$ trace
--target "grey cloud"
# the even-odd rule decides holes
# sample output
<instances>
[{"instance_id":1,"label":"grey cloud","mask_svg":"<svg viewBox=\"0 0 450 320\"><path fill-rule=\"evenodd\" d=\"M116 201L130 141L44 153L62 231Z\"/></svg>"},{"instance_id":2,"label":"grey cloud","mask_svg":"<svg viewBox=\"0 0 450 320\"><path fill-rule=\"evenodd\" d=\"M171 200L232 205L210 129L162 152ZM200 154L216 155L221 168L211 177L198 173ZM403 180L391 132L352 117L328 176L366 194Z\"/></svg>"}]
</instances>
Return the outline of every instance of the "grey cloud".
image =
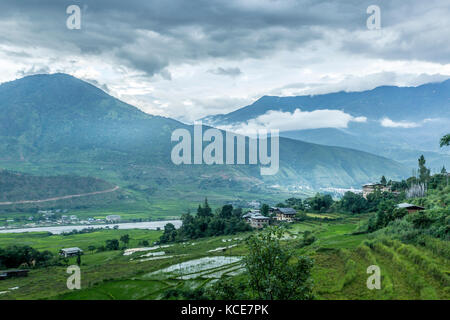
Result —
<instances>
[{"instance_id":1,"label":"grey cloud","mask_svg":"<svg viewBox=\"0 0 450 320\"><path fill-rule=\"evenodd\" d=\"M28 58L32 57L32 55L22 50L23 51L19 51L9 50L3 49L2 52L8 56L12 57L23 58Z\"/></svg>"},{"instance_id":2,"label":"grey cloud","mask_svg":"<svg viewBox=\"0 0 450 320\"><path fill-rule=\"evenodd\" d=\"M221 75L234 77L238 76L242 74L242 72L240 69L236 67L232 68L228 68L218 67L218 68L207 71L209 72L216 75Z\"/></svg>"},{"instance_id":3,"label":"grey cloud","mask_svg":"<svg viewBox=\"0 0 450 320\"><path fill-rule=\"evenodd\" d=\"M22 77L31 75L40 74L45 74L50 73L50 71L49 67L45 66L39 66L33 65L29 68L23 69L18 71L17 74Z\"/></svg>"},{"instance_id":4,"label":"grey cloud","mask_svg":"<svg viewBox=\"0 0 450 320\"><path fill-rule=\"evenodd\" d=\"M345 51L350 53L395 60L421 60L442 63L450 63L450 43L449 39L450 29L450 21L448 17L450 14L450 2L439 0L431 0L429 1L407 1L399 2L395 1L382 3L381 8L382 23L381 30L373 32L366 30L360 35L351 34L341 41L341 48Z\"/></svg>"},{"instance_id":5,"label":"grey cloud","mask_svg":"<svg viewBox=\"0 0 450 320\"><path fill-rule=\"evenodd\" d=\"M388 59L420 59L428 61L450 62L450 43L448 39L448 25L449 5L445 0L411 1L394 0L380 2L382 13L382 27L397 32L399 39L383 44L371 42L370 38L358 37L354 33L365 31L366 9L374 0L351 0L343 2L328 0L267 0L253 1L225 0L205 0L191 1L179 0L129 1L115 0L79 1L24 0L11 2L1 1L0 9L0 42L24 48L45 47L61 54L101 55L116 62L143 72L150 76L160 73L163 78L170 79L167 69L171 64L188 63L211 58L225 58L231 60L266 57L280 50L293 50L321 40L325 45L329 37L339 44L341 49L356 54L375 56ZM65 26L66 17L65 8L74 3L82 6L82 19L81 30L68 30Z\"/></svg>"},{"instance_id":6,"label":"grey cloud","mask_svg":"<svg viewBox=\"0 0 450 320\"><path fill-rule=\"evenodd\" d=\"M344 26L344 17L348 23L350 14L341 18L329 17L330 13L346 12L341 7L326 1L266 1L250 6L237 1L213 1L209 0L191 1L100 1L90 2L78 1L79 5L83 8L81 30L67 30L65 26L66 15L64 9L74 1L36 1L26 0L19 2L1 2L0 7L0 17L6 21L13 16L18 22L13 33L5 32L0 33L0 39L5 43L24 45L42 46L68 52L79 51L86 54L111 54L128 65L152 75L159 72L172 63L188 60L204 59L210 57L230 57L235 59L245 57L262 57L282 47L289 48L320 37L320 33L311 30L311 26L327 23L331 26ZM146 37L141 31L151 30L157 37ZM197 38L196 32L202 36Z\"/></svg>"},{"instance_id":7,"label":"grey cloud","mask_svg":"<svg viewBox=\"0 0 450 320\"><path fill-rule=\"evenodd\" d=\"M166 69L164 69L160 71L160 74L163 79L168 80L172 80L172 76L170 72Z\"/></svg>"},{"instance_id":8,"label":"grey cloud","mask_svg":"<svg viewBox=\"0 0 450 320\"><path fill-rule=\"evenodd\" d=\"M107 84L101 83L98 81L94 79L87 78L83 78L81 79L103 90L104 91L109 93L110 91L109 86L108 88Z\"/></svg>"},{"instance_id":9,"label":"grey cloud","mask_svg":"<svg viewBox=\"0 0 450 320\"><path fill-rule=\"evenodd\" d=\"M283 96L284 95L284 90L288 89L293 92L294 95L321 94L325 94L330 92L347 91L359 91L370 90L383 85L410 86L416 86L432 82L441 82L447 80L450 76L439 74L412 74L404 73L400 74L395 72L380 72L362 76L347 75L343 80L338 82L306 83L291 83L272 90L268 94Z\"/></svg>"},{"instance_id":10,"label":"grey cloud","mask_svg":"<svg viewBox=\"0 0 450 320\"><path fill-rule=\"evenodd\" d=\"M252 101L246 98L226 97L204 98L201 97L191 98L192 105L188 106L180 106L175 110L171 111L174 113L169 115L183 121L187 123L191 123L195 120L198 120L202 118L206 115L216 114L225 110L233 110L241 107L250 103Z\"/></svg>"}]
</instances>

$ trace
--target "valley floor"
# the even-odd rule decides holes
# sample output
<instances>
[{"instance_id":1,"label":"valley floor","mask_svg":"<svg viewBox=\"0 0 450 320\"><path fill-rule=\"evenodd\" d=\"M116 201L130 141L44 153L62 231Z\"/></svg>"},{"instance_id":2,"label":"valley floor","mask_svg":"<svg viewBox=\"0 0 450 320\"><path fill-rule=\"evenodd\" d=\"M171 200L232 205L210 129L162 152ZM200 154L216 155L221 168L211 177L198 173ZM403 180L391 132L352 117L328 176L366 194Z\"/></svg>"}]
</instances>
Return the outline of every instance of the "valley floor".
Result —
<instances>
[{"instance_id":1,"label":"valley floor","mask_svg":"<svg viewBox=\"0 0 450 320\"><path fill-rule=\"evenodd\" d=\"M46 249L55 252L64 247L78 246L84 250L81 268L81 290L69 291L66 286L67 277L66 266L53 267L31 270L28 277L8 279L0 282L0 299L161 299L168 289L194 288L207 286L222 276L239 276L246 272L239 259L246 253L245 239L250 233L201 239L159 247L151 245L161 235L162 231L136 230L103 230L90 233L65 236L44 233L24 234L0 234L0 247L16 244L29 245L40 250ZM348 216L331 221L309 220L288 226L285 237L285 245L293 247L298 253L311 256L314 260L313 276L315 293L318 299L450 299L450 288L449 283L450 261L438 253L430 246L414 246L387 239L374 241L368 234L351 234L368 215L354 217ZM88 246L100 246L108 239L119 239L122 234L129 234L131 239L128 248L142 247L142 241L147 240L150 246L137 251L118 251L90 252ZM366 283L368 276L366 269L371 265L378 265L381 270L381 290L368 290ZM311 231L318 240L304 248L300 244L304 231ZM75 258L71 258L68 265L75 264Z\"/></svg>"}]
</instances>

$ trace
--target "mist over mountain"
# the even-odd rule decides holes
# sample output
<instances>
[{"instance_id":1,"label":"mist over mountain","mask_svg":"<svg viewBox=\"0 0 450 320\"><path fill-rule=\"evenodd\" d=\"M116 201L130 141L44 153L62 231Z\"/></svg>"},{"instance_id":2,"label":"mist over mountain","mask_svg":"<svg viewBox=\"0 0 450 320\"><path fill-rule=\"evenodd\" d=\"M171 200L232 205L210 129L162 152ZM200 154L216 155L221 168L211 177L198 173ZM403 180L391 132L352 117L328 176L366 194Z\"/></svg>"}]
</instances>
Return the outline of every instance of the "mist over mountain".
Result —
<instances>
[{"instance_id":1,"label":"mist over mountain","mask_svg":"<svg viewBox=\"0 0 450 320\"><path fill-rule=\"evenodd\" d=\"M151 202L159 197L196 200L208 195L225 199L243 198L246 191L256 196L274 194L281 191L313 189L324 187L358 187L364 183L377 180L382 174L392 179L406 176L409 172L405 167L389 159L364 152L346 148L326 146L280 137L280 170L275 176L261 176L258 165L173 165L170 155L175 142L171 142L171 133L178 128L184 128L192 132L193 127L168 118L150 115L109 95L93 85L66 74L47 75L34 75L0 85L0 167L46 175L63 174L73 174L99 177L130 191L129 198L142 197Z\"/></svg>"},{"instance_id":2,"label":"mist over mountain","mask_svg":"<svg viewBox=\"0 0 450 320\"><path fill-rule=\"evenodd\" d=\"M439 148L439 138L448 132L450 121L450 79L439 83L430 83L414 87L381 86L374 89L360 92L340 92L327 94L285 97L265 96L248 106L236 110L231 113L209 116L202 119L204 123L221 127L239 129L249 123L256 123L266 116L276 121L277 116L289 118L300 111L308 115L315 112L334 112L339 111L352 119L342 125L337 125L330 114L330 126L322 123L317 128L305 127L305 122L301 117L297 123L292 122L289 127L281 126L281 136L315 143L353 148L381 155L401 162L410 167L416 167L418 157L422 154L426 156L429 165L435 169L439 169L445 164L450 165L450 155L446 151Z\"/></svg>"}]
</instances>

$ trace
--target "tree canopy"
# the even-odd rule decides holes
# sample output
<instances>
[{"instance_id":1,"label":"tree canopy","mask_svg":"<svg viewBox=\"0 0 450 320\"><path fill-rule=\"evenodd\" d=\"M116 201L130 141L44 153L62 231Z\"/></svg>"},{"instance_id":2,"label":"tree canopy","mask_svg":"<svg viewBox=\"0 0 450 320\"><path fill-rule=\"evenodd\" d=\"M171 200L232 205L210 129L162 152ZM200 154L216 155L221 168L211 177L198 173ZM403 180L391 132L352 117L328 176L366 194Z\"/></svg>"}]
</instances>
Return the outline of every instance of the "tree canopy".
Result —
<instances>
[{"instance_id":1,"label":"tree canopy","mask_svg":"<svg viewBox=\"0 0 450 320\"><path fill-rule=\"evenodd\" d=\"M450 134L447 134L441 138L440 143L440 147L449 146L450 144Z\"/></svg>"},{"instance_id":2,"label":"tree canopy","mask_svg":"<svg viewBox=\"0 0 450 320\"><path fill-rule=\"evenodd\" d=\"M233 207L232 205L224 205L213 213L206 199L203 205L199 205L195 216L188 212L181 216L182 225L178 230L171 224L167 224L164 228L164 233L160 238L160 242L163 243L178 241L182 241L190 239L194 239L211 236L215 236L227 234L234 234L238 232L247 231L251 230L251 227L242 218L242 209Z\"/></svg>"},{"instance_id":3,"label":"tree canopy","mask_svg":"<svg viewBox=\"0 0 450 320\"><path fill-rule=\"evenodd\" d=\"M311 271L313 266L313 262L310 258L302 256L297 256L293 250L283 245L280 241L283 235L283 229L275 227L270 227L266 231L253 235L247 239L247 243L249 251L248 255L244 258L244 262L249 278L249 288L257 299L272 300L304 300L313 298L312 288Z\"/></svg>"}]
</instances>

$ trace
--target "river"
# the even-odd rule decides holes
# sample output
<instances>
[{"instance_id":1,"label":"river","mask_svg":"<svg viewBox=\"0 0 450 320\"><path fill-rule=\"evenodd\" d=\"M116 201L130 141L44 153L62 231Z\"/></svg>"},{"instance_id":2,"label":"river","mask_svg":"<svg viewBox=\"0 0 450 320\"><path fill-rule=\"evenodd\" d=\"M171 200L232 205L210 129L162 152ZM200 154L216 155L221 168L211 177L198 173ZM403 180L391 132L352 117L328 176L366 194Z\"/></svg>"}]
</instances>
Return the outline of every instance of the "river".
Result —
<instances>
[{"instance_id":1,"label":"river","mask_svg":"<svg viewBox=\"0 0 450 320\"><path fill-rule=\"evenodd\" d=\"M111 230L114 226L118 226L120 230L121 229L142 229L155 230L158 228L163 229L167 223L171 223L177 228L181 227L182 221L180 220L167 220L163 221L156 221L144 222L128 223L106 224L79 225L56 226L36 227L25 228L9 229L0 229L0 233L13 233L36 232L50 232L53 234L60 234L64 232L69 232L73 230L81 230L87 228L104 228L108 226Z\"/></svg>"}]
</instances>

